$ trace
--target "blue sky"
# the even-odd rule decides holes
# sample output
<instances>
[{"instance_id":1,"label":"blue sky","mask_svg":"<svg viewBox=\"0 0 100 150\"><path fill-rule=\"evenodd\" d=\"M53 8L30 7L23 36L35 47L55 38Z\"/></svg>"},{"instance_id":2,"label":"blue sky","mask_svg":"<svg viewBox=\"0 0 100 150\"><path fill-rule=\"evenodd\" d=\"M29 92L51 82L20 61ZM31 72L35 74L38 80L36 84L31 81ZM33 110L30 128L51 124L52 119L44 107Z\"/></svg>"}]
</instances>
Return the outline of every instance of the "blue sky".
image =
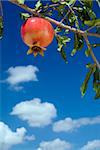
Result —
<instances>
[{"instance_id":1,"label":"blue sky","mask_svg":"<svg viewBox=\"0 0 100 150\"><path fill-rule=\"evenodd\" d=\"M1 89L0 108L0 119L1 117L0 132L1 136L5 137L4 136L2 131L4 130L8 139L4 144L4 139L0 143L8 146L3 148L3 150L8 150L8 148L11 150L47 150L51 149L52 150L57 149L57 147L61 150L91 150L100 149L100 107L100 100L95 101L94 96L95 94L92 89L92 80L90 81L89 86L87 93L83 99L81 96L80 87L87 71L85 66L88 62L92 62L91 58L86 58L84 54L84 49L73 57L70 56L70 53L73 48L72 43L67 45L67 52L69 63L65 64L60 55L57 51L57 46L55 38L49 47L48 47L44 57L39 56L35 58L31 55L29 56L25 55L28 48L23 42L20 36L20 27L23 22L20 18L19 11L24 11L13 5L8 2L3 2L4 12L4 38L0 41L1 49L1 74L0 72L1 79L4 83L0 84ZM99 53L97 48L95 51L96 56L99 58ZM95 5L95 12L99 12L99 9L97 5ZM97 147L91 148L91 143L93 145L97 145ZM27 71L27 75L23 80L23 76ZM13 141L10 143L6 144L8 140ZM91 41L94 42L96 38L92 38ZM18 127L20 131L15 131ZM15 82L15 76L18 79ZM71 33L70 37L73 38ZM19 78L22 76L21 80ZM27 78L29 80L26 82ZM11 139L9 138L11 134ZM63 147L61 149L58 147ZM19 90L19 88L23 88ZM33 76L29 75L32 74Z\"/></svg>"}]
</instances>

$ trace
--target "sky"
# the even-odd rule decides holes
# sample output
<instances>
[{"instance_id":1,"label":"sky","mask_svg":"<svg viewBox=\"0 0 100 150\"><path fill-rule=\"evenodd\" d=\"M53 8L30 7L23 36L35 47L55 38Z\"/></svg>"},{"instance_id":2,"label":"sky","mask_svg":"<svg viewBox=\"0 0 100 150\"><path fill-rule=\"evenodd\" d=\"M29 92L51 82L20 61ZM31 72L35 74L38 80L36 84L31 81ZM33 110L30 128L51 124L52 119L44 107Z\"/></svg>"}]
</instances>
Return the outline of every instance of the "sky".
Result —
<instances>
[{"instance_id":1,"label":"sky","mask_svg":"<svg viewBox=\"0 0 100 150\"><path fill-rule=\"evenodd\" d=\"M3 2L4 16L4 38L0 41L1 53L0 86L0 150L56 150L100 150L100 100L94 100L95 93L92 88L92 78L89 85L86 95L82 98L80 91L80 87L85 77L87 71L85 66L88 62L92 62L92 58L86 58L84 52L85 46L82 51L78 53L73 57L70 56L70 53L73 48L72 43L68 44L66 49L67 53L68 61L68 65L63 61L60 55L57 51L57 44L55 38L52 43L48 46L46 51L44 57L39 56L35 58L31 55L27 56L26 53L28 48L23 42L20 35L20 28L23 22L20 18L19 12L24 12L23 10L17 7L6 1ZM99 9L96 3L94 9L98 16ZM95 51L95 55L99 58L98 47ZM97 40L95 38L91 38L91 42L95 42ZM73 38L72 33L68 37ZM29 3L30 7L32 5Z\"/></svg>"}]
</instances>

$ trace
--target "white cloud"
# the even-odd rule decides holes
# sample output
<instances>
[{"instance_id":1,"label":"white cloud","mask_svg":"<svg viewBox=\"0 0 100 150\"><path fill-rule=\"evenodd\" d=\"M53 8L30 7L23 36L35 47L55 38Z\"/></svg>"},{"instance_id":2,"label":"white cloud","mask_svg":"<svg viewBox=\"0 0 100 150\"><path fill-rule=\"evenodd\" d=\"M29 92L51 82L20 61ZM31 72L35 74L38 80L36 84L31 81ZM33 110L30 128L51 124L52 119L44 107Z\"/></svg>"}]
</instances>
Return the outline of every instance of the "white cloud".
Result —
<instances>
[{"instance_id":1,"label":"white cloud","mask_svg":"<svg viewBox=\"0 0 100 150\"><path fill-rule=\"evenodd\" d=\"M53 118L55 118L57 114L56 113L56 109L54 105L50 103L46 102L42 103L40 99L39 98L35 98L32 100L28 101L24 101L16 105L13 109L11 113L11 115L16 115L21 119L28 122L28 124L32 127L43 127L52 123Z\"/></svg>"},{"instance_id":2,"label":"white cloud","mask_svg":"<svg viewBox=\"0 0 100 150\"><path fill-rule=\"evenodd\" d=\"M0 122L0 150L8 150L10 148L14 145L20 144L23 143L25 137L26 131L27 130L23 127L21 128L17 128L15 132L12 131L8 126L9 125L4 124L6 123Z\"/></svg>"},{"instance_id":3,"label":"white cloud","mask_svg":"<svg viewBox=\"0 0 100 150\"><path fill-rule=\"evenodd\" d=\"M52 141L45 141L41 142L39 148L36 149L39 150L71 150L71 144L69 142L62 140L58 138L59 139L56 139Z\"/></svg>"},{"instance_id":4,"label":"white cloud","mask_svg":"<svg viewBox=\"0 0 100 150\"><path fill-rule=\"evenodd\" d=\"M25 138L24 139L28 141L32 141L35 140L35 136L34 135L28 136L29 135L25 136Z\"/></svg>"},{"instance_id":5,"label":"white cloud","mask_svg":"<svg viewBox=\"0 0 100 150\"><path fill-rule=\"evenodd\" d=\"M94 141L90 141L79 150L100 150L100 140L92 140Z\"/></svg>"},{"instance_id":6,"label":"white cloud","mask_svg":"<svg viewBox=\"0 0 100 150\"><path fill-rule=\"evenodd\" d=\"M5 83L6 82L11 86L9 87L17 91L23 89L23 86L20 84L23 83L33 81L38 81L36 73L39 71L37 67L30 65L26 66L21 66L11 67L7 70L8 76L8 77L9 78L5 79Z\"/></svg>"},{"instance_id":7,"label":"white cloud","mask_svg":"<svg viewBox=\"0 0 100 150\"><path fill-rule=\"evenodd\" d=\"M54 123L53 126L53 131L57 132L61 132L61 131L65 132L69 132L77 129L81 127L82 126L91 125L96 124L100 124L100 116L96 116L98 117L90 118L82 118L74 120L71 118L65 118L65 120L61 120Z\"/></svg>"}]
</instances>

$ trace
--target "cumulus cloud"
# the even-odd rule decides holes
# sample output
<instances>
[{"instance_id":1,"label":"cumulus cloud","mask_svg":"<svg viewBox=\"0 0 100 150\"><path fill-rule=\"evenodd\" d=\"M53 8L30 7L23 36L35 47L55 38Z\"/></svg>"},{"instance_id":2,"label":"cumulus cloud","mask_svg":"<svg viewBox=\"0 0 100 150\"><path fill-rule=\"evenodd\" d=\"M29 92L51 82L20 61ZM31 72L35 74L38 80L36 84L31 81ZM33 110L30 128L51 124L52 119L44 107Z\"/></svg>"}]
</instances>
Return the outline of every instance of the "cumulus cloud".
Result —
<instances>
[{"instance_id":1,"label":"cumulus cloud","mask_svg":"<svg viewBox=\"0 0 100 150\"><path fill-rule=\"evenodd\" d=\"M100 116L96 116L98 117L88 118L89 117L85 118L82 118L74 120L75 119L70 118L66 118L63 120L58 121L53 124L53 131L57 132L61 132L61 131L65 132L69 132L77 129L83 126L92 125L96 124L100 124Z\"/></svg>"},{"instance_id":2,"label":"cumulus cloud","mask_svg":"<svg viewBox=\"0 0 100 150\"><path fill-rule=\"evenodd\" d=\"M5 82L9 84L11 86L9 87L17 91L23 89L23 86L20 84L27 82L34 81L38 81L36 73L39 71L37 67L30 65L26 66L22 66L10 67L7 71L8 77L9 78L5 79Z\"/></svg>"},{"instance_id":3,"label":"cumulus cloud","mask_svg":"<svg viewBox=\"0 0 100 150\"><path fill-rule=\"evenodd\" d=\"M35 136L34 135L28 136L29 135L25 136L25 138L24 139L28 141L32 141L35 140Z\"/></svg>"},{"instance_id":4,"label":"cumulus cloud","mask_svg":"<svg viewBox=\"0 0 100 150\"><path fill-rule=\"evenodd\" d=\"M8 126L9 125L4 124L6 123L0 122L0 150L8 150L10 148L14 145L20 144L23 143L25 137L26 131L27 130L23 127L21 128L17 128L15 132L12 131Z\"/></svg>"},{"instance_id":5,"label":"cumulus cloud","mask_svg":"<svg viewBox=\"0 0 100 150\"><path fill-rule=\"evenodd\" d=\"M66 141L62 140L58 138L52 141L45 141L41 142L39 148L36 149L38 150L71 150L71 146L72 147L70 143Z\"/></svg>"},{"instance_id":6,"label":"cumulus cloud","mask_svg":"<svg viewBox=\"0 0 100 150\"><path fill-rule=\"evenodd\" d=\"M28 101L24 101L16 105L13 109L11 113L11 115L17 115L20 119L28 122L29 126L34 127L43 127L52 123L53 118L55 118L57 114L56 113L56 109L54 105L50 103L46 102L42 103L40 99L39 98L35 98L32 100Z\"/></svg>"},{"instance_id":7,"label":"cumulus cloud","mask_svg":"<svg viewBox=\"0 0 100 150\"><path fill-rule=\"evenodd\" d=\"M94 141L90 141L79 150L100 150L100 140L92 140Z\"/></svg>"}]
</instances>

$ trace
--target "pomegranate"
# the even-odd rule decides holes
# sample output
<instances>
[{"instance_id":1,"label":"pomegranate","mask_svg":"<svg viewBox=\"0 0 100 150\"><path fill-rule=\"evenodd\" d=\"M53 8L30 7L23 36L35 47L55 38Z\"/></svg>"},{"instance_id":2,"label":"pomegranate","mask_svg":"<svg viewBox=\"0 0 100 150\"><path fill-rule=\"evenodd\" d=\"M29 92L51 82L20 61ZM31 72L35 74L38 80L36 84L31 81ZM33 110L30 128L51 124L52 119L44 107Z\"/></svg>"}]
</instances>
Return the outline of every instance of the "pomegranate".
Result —
<instances>
[{"instance_id":1,"label":"pomegranate","mask_svg":"<svg viewBox=\"0 0 100 150\"><path fill-rule=\"evenodd\" d=\"M37 56L38 53L43 56L44 54L44 50L46 50L45 46L46 48L52 41L54 37L54 30L50 22L45 19L38 17L31 17L30 19L29 17L21 27L21 36L25 44L29 46L30 48L27 53L28 54L34 54L34 56Z\"/></svg>"}]
</instances>

